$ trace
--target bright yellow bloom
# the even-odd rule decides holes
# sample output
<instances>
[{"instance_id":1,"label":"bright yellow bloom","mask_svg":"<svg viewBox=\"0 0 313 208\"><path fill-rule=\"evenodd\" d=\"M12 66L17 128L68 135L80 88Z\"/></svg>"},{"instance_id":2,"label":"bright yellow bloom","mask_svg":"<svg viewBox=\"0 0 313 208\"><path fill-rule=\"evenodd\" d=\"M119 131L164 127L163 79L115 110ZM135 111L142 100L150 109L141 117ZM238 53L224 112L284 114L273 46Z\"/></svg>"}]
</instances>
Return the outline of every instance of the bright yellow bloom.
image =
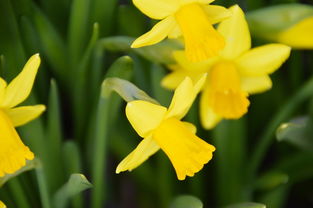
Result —
<instances>
[{"instance_id":1,"label":"bright yellow bloom","mask_svg":"<svg viewBox=\"0 0 313 208\"><path fill-rule=\"evenodd\" d=\"M313 18L312 16L307 18L306 18L297 23L293 25L287 29L277 34L276 40L281 43L283 43L297 49L312 49L313 47Z\"/></svg>"},{"instance_id":2,"label":"bright yellow bloom","mask_svg":"<svg viewBox=\"0 0 313 208\"><path fill-rule=\"evenodd\" d=\"M0 178L6 174L11 174L13 173L25 165L26 160L31 160L34 158L34 154L30 151L28 147L24 145L14 127L20 126L36 118L45 110L45 105L14 107L23 102L30 94L40 63L40 58L37 53L30 58L19 75L8 84L0 77L0 153Z\"/></svg>"},{"instance_id":3,"label":"bright yellow bloom","mask_svg":"<svg viewBox=\"0 0 313 208\"><path fill-rule=\"evenodd\" d=\"M129 154L118 166L115 173L118 173L128 170L130 171L137 167L155 153L161 148L169 158L175 169L179 180L184 180L188 176L194 176L194 174L202 169L204 165L212 158L212 154L215 150L214 146L207 143L195 135L196 131L196 127L190 123L179 121L185 116L192 104L196 96L205 82L206 77L204 74L195 85L189 77L185 78L175 91L172 101L168 109L165 107L140 100L129 102L126 107L126 114L128 119L133 127L140 136L144 138L134 151Z\"/></svg>"},{"instance_id":4,"label":"bright yellow bloom","mask_svg":"<svg viewBox=\"0 0 313 208\"><path fill-rule=\"evenodd\" d=\"M222 118L231 119L237 119L246 113L249 105L248 95L262 92L271 88L272 84L269 75L279 68L282 64L290 55L290 47L280 44L270 44L252 49L249 30L243 12L239 6L235 5L229 9L233 12L233 16L226 20L219 25L218 30L225 37L226 45L219 56L197 63L192 63L187 60L183 52L179 51L174 53L177 64L169 67L174 71L162 80L162 85L173 90L185 76L189 76L195 81L199 79L203 73L208 73L208 77L205 85L203 89L200 101L200 115L203 126L208 129L213 128Z\"/></svg>"},{"instance_id":5,"label":"bright yellow bloom","mask_svg":"<svg viewBox=\"0 0 313 208\"><path fill-rule=\"evenodd\" d=\"M1 200L0 203L0 208L6 208L6 206Z\"/></svg>"},{"instance_id":6,"label":"bright yellow bloom","mask_svg":"<svg viewBox=\"0 0 313 208\"><path fill-rule=\"evenodd\" d=\"M225 45L223 37L217 32L212 25L221 21L229 17L231 13L225 8L220 6L208 5L215 0L133 0L134 5L148 16L153 19L161 20L148 32L135 40L131 47L136 48L158 43L167 37L172 38L176 38L183 36L185 44L185 52L189 60L194 62L204 60L216 55Z\"/></svg>"}]
</instances>

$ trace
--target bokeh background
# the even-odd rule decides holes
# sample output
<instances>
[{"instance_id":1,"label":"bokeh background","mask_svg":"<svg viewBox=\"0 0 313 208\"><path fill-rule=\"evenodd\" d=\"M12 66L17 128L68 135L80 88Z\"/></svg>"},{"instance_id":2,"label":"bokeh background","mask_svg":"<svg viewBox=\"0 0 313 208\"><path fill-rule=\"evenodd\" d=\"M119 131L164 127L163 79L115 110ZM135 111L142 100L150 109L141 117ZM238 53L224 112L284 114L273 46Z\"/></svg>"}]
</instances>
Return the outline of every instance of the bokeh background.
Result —
<instances>
[{"instance_id":1,"label":"bokeh background","mask_svg":"<svg viewBox=\"0 0 313 208\"><path fill-rule=\"evenodd\" d=\"M48 106L47 112L38 119L18 129L22 139L34 152L38 159L32 164L35 168L11 179L0 188L0 199L11 208L52 208L57 207L90 208L152 208L179 207L172 204L179 195L192 195L201 200L205 207L223 207L242 202L256 202L261 204L243 205L247 207L260 207L264 204L271 208L313 208L313 139L311 120L313 113L312 97L313 93L313 53L309 50L293 50L289 60L276 72L271 76L273 80L273 88L266 93L250 96L251 104L248 114L239 120L222 122L212 131L203 130L199 122L197 101L185 119L198 125L198 136L218 147L212 160L195 176L184 181L178 181L172 166L163 152L159 152L134 171L115 174L116 165L139 143L140 139L128 122L124 112L125 102L113 93L108 99L101 96L101 83L107 77L119 77L129 80L164 105L168 105L172 93L160 87L160 80L168 72L161 59L170 51L169 45L140 50L133 50L128 47L133 39L148 31L155 22L149 19L132 5L131 1L121 0L0 0L0 74L8 81L15 77L32 54L40 53L42 62L32 94L27 103L42 103ZM289 3L303 3L313 5L313 1L279 0L218 0L213 3L228 6L238 4L246 12L275 5ZM89 180L93 187L70 198L60 198L72 173L81 173ZM276 131L278 126L297 117L304 130L296 135L303 143L291 136L277 140ZM253 47L267 43L267 41L253 38Z\"/></svg>"}]
</instances>

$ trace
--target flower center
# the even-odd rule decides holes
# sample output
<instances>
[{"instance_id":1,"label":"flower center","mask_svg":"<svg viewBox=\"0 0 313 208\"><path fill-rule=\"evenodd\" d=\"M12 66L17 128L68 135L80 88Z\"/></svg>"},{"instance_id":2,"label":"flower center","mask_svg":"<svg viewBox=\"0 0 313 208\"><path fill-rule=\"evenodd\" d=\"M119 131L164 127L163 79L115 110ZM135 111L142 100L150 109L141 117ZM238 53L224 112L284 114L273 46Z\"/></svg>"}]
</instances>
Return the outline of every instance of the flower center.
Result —
<instances>
[{"instance_id":1,"label":"flower center","mask_svg":"<svg viewBox=\"0 0 313 208\"><path fill-rule=\"evenodd\" d=\"M248 94L241 90L239 73L233 63L229 62L223 62L214 66L210 72L209 80L210 90L211 88L210 95L211 105L214 111L219 115L225 118L231 119L235 119L239 118L246 113L249 105Z\"/></svg>"},{"instance_id":2,"label":"flower center","mask_svg":"<svg viewBox=\"0 0 313 208\"><path fill-rule=\"evenodd\" d=\"M0 178L6 174L11 174L18 170L26 164L26 159L31 160L35 157L28 147L23 144L12 123L9 117L0 108L0 133L1 131L0 138Z\"/></svg>"},{"instance_id":3,"label":"flower center","mask_svg":"<svg viewBox=\"0 0 313 208\"><path fill-rule=\"evenodd\" d=\"M194 174L202 169L203 165L207 163L212 157L212 152L216 149L211 145L202 140L194 134L186 124L175 118L169 118L169 119L162 121L160 125L154 130L153 134L153 138L167 155L171 161L176 171L179 180L184 180L186 176L193 176Z\"/></svg>"},{"instance_id":4,"label":"flower center","mask_svg":"<svg viewBox=\"0 0 313 208\"><path fill-rule=\"evenodd\" d=\"M223 48L225 44L224 39L214 28L210 22L208 17L203 8L197 3L191 3L183 6L176 12L175 17L178 23L184 38L185 44L185 49L186 55L190 61L195 62L205 60L213 56L218 55L218 52Z\"/></svg>"}]
</instances>

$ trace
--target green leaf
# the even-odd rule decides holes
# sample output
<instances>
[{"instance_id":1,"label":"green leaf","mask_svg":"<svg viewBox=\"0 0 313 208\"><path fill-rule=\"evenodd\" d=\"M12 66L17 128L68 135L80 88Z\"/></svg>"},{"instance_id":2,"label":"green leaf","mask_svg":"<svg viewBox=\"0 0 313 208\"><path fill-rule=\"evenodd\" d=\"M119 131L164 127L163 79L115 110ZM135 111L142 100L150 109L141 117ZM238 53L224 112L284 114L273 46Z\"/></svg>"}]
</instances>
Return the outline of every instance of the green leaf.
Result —
<instances>
[{"instance_id":1,"label":"green leaf","mask_svg":"<svg viewBox=\"0 0 313 208\"><path fill-rule=\"evenodd\" d=\"M215 182L216 188L215 188L218 204L222 206L240 201L246 201L245 195L242 190L244 190L243 184L245 179L241 171L245 169L246 159L246 148L247 142L246 131L246 123L244 118L238 120L225 120L220 123L213 131L213 138L214 144L218 150L214 155L216 163L216 167L215 169L217 178Z\"/></svg>"},{"instance_id":2,"label":"green leaf","mask_svg":"<svg viewBox=\"0 0 313 208\"><path fill-rule=\"evenodd\" d=\"M53 71L58 77L64 81L65 77L64 77L68 71L68 64L65 45L61 37L58 32L41 10L34 5L33 8L33 17L34 27L39 37L39 41L43 51L47 58L47 60L52 67Z\"/></svg>"},{"instance_id":3,"label":"green leaf","mask_svg":"<svg viewBox=\"0 0 313 208\"><path fill-rule=\"evenodd\" d=\"M247 203L241 203L227 206L226 208L265 208L267 207L263 204L250 202L245 202Z\"/></svg>"},{"instance_id":4,"label":"green leaf","mask_svg":"<svg viewBox=\"0 0 313 208\"><path fill-rule=\"evenodd\" d=\"M114 36L116 37L112 37L104 38L101 40L104 48L111 51L115 51L117 52L122 51L126 52L131 50L132 51L133 51L137 54L151 61L156 63L167 64L171 64L175 62L172 56L173 51L182 49L182 45L178 41L174 40L165 40L157 44L140 48L130 48L131 43L135 40L132 38L124 36Z\"/></svg>"},{"instance_id":5,"label":"green leaf","mask_svg":"<svg viewBox=\"0 0 313 208\"><path fill-rule=\"evenodd\" d=\"M203 204L200 199L197 198L193 196L187 195L183 195L176 198L175 198L170 207L171 208L203 208Z\"/></svg>"},{"instance_id":6,"label":"green leaf","mask_svg":"<svg viewBox=\"0 0 313 208\"><path fill-rule=\"evenodd\" d=\"M114 97L110 96L110 93L106 93L107 96L100 96L98 103L95 119L93 122L94 126L93 131L96 132L92 136L93 140L90 139L93 143L91 147L92 149L92 160L94 161L92 165L92 181L95 185L92 194L92 203L91 207L95 208L102 207L102 204L105 199L106 193L108 189L104 182L105 175L105 171L107 160L106 156L108 149L107 145L109 137L109 132L111 128L111 124L118 114L113 112L117 112L119 105L120 107L121 100L118 96ZM127 56L124 56L115 61L109 69L106 77L114 76L119 77L126 79L130 79L132 77L133 69L133 63L132 59ZM100 94L104 94L103 91L108 90L104 87L102 87ZM103 86L106 84L101 84Z\"/></svg>"},{"instance_id":7,"label":"green leaf","mask_svg":"<svg viewBox=\"0 0 313 208\"><path fill-rule=\"evenodd\" d=\"M88 189L92 187L92 184L88 181L84 175L80 174L72 174L69 179L67 183L62 187L59 190L54 196L54 207L59 208L65 208L70 198L83 191Z\"/></svg>"},{"instance_id":8,"label":"green leaf","mask_svg":"<svg viewBox=\"0 0 313 208\"><path fill-rule=\"evenodd\" d=\"M4 64L2 63L6 70L2 72L8 80L12 79L21 69L25 63L26 59L20 35L18 26L13 9L11 3L13 1L7 0L2 0L0 3L0 12L1 16L0 21L0 26L1 30L0 35L0 55L4 55L5 59Z\"/></svg>"},{"instance_id":9,"label":"green leaf","mask_svg":"<svg viewBox=\"0 0 313 208\"><path fill-rule=\"evenodd\" d=\"M79 61L83 53L83 51L86 45L87 37L87 31L89 31L88 23L89 11L89 1L85 0L73 0L72 2L70 16L68 31L69 55L70 53L71 62L71 66L73 70L78 64L77 62Z\"/></svg>"},{"instance_id":10,"label":"green leaf","mask_svg":"<svg viewBox=\"0 0 313 208\"><path fill-rule=\"evenodd\" d=\"M62 155L64 159L63 158L64 163L63 164L65 168L65 176L68 176L76 172L80 172L82 171L81 164L81 156L78 145L73 141L66 141L63 146L63 155ZM79 208L83 207L84 203L83 199L85 199L79 194L75 196L74 196L71 201L72 201L72 207L75 208Z\"/></svg>"},{"instance_id":11,"label":"green leaf","mask_svg":"<svg viewBox=\"0 0 313 208\"><path fill-rule=\"evenodd\" d=\"M46 160L46 164L50 164L45 166L47 178L49 183L49 190L52 192L56 191L63 183L65 179L63 175L64 173L63 171L61 149L63 135L62 134L62 129L60 104L58 88L55 80L51 80L49 95L49 103L47 109L47 119L46 138L45 143L46 141L46 147L47 155L54 155L53 157L47 156Z\"/></svg>"},{"instance_id":12,"label":"green leaf","mask_svg":"<svg viewBox=\"0 0 313 208\"><path fill-rule=\"evenodd\" d=\"M312 125L308 117L299 117L301 118L292 119L290 122L281 124L277 130L276 132L276 136L278 141L285 141L294 145L304 150L311 151L312 153L313 149L313 142L312 129Z\"/></svg>"},{"instance_id":13,"label":"green leaf","mask_svg":"<svg viewBox=\"0 0 313 208\"><path fill-rule=\"evenodd\" d=\"M283 184L285 184L289 181L289 177L286 173L275 171L262 175L256 182L256 188L260 190L266 190L266 191L274 189Z\"/></svg>"},{"instance_id":14,"label":"green leaf","mask_svg":"<svg viewBox=\"0 0 313 208\"><path fill-rule=\"evenodd\" d=\"M116 23L116 8L120 1L116 0L90 0L91 8L91 15L90 13L91 22L98 22L100 26L100 33L102 36L106 36L110 34L112 30Z\"/></svg>"},{"instance_id":15,"label":"green leaf","mask_svg":"<svg viewBox=\"0 0 313 208\"><path fill-rule=\"evenodd\" d=\"M99 26L96 22L93 26L93 31L90 40L86 49L81 59L78 64L78 67L72 68L72 72L76 79L73 79L73 83L74 89L72 94L74 102L74 111L75 125L76 129L75 136L76 139L81 139L84 130L83 126L85 126L88 114L87 109L90 109L91 105L89 105L91 97L90 98L88 78L89 76L88 71L90 68L88 67L94 47L98 39L99 33ZM80 96L85 95L87 96Z\"/></svg>"},{"instance_id":16,"label":"green leaf","mask_svg":"<svg viewBox=\"0 0 313 208\"><path fill-rule=\"evenodd\" d=\"M138 37L146 32L146 18L144 18L144 16L137 8L132 5L119 5L117 13L119 14L117 15L118 21L118 34L125 35L133 37Z\"/></svg>"},{"instance_id":17,"label":"green leaf","mask_svg":"<svg viewBox=\"0 0 313 208\"><path fill-rule=\"evenodd\" d=\"M20 169L14 173L12 174L7 174L3 177L0 178L0 187L1 187L9 180L27 171L34 169L38 166L38 162L37 159L33 159L35 160L27 161L25 166L24 166Z\"/></svg>"}]
</instances>

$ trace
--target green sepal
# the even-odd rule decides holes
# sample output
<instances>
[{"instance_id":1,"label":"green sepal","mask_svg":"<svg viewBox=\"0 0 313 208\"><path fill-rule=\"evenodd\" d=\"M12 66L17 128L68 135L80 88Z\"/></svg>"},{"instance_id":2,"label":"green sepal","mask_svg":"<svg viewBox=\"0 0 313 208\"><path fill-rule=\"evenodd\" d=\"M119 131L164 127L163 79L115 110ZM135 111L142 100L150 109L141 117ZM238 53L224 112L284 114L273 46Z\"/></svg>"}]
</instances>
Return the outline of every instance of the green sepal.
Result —
<instances>
[{"instance_id":1,"label":"green sepal","mask_svg":"<svg viewBox=\"0 0 313 208\"><path fill-rule=\"evenodd\" d=\"M256 182L256 189L258 190L267 191L272 190L280 186L289 182L289 177L286 173L278 171L272 171L260 176Z\"/></svg>"}]
</instances>

